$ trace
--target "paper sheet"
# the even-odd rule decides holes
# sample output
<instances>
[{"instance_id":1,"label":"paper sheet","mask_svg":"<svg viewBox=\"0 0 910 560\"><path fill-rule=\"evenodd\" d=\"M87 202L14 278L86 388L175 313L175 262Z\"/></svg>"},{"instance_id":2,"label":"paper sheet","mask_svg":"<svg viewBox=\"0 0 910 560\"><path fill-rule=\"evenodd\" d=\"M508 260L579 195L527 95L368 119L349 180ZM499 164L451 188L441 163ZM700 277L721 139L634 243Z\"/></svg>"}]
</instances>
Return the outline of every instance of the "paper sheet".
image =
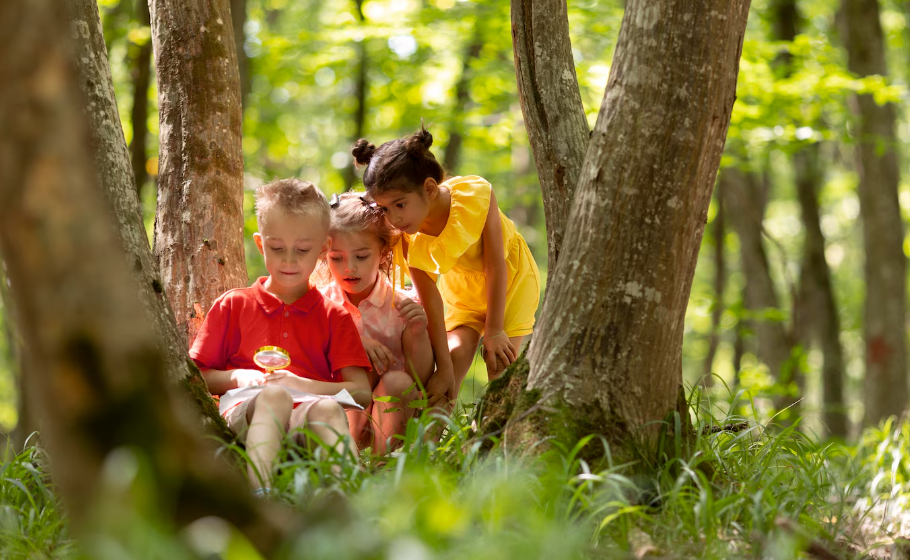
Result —
<instances>
[{"instance_id":1,"label":"paper sheet","mask_svg":"<svg viewBox=\"0 0 910 560\"><path fill-rule=\"evenodd\" d=\"M220 397L219 410L219 414L223 414L233 406L256 395L264 389L265 385L254 385L249 387L233 389L228 391ZM363 407L356 403L348 391L343 389L334 395L319 395L308 393L285 387L281 387L290 393L293 398L293 402L303 402L314 397L334 400L346 408L353 408L362 409Z\"/></svg>"}]
</instances>

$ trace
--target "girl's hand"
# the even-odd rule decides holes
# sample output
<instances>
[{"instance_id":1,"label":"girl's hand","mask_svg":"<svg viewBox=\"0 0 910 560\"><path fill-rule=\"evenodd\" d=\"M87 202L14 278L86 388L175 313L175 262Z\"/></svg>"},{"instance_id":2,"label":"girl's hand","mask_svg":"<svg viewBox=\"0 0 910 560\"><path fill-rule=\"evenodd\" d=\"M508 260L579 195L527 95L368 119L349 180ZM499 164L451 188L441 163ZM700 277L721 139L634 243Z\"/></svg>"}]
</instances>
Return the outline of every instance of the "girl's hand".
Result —
<instances>
[{"instance_id":1,"label":"girl's hand","mask_svg":"<svg viewBox=\"0 0 910 560\"><path fill-rule=\"evenodd\" d=\"M394 357L388 348L374 339L363 336L361 338L363 346L377 373L381 374L388 370L394 361Z\"/></svg>"},{"instance_id":2,"label":"girl's hand","mask_svg":"<svg viewBox=\"0 0 910 560\"><path fill-rule=\"evenodd\" d=\"M517 352L504 330L491 336L484 336L483 344L484 350L484 358L488 368L492 371L497 373L515 361L517 357ZM495 367L490 369L490 365L496 365L497 359L501 361L502 368Z\"/></svg>"},{"instance_id":3,"label":"girl's hand","mask_svg":"<svg viewBox=\"0 0 910 560\"><path fill-rule=\"evenodd\" d=\"M232 370L230 378L236 382L237 388L242 388L265 384L266 380L266 376L262 371L247 369L235 369L237 370Z\"/></svg>"},{"instance_id":4,"label":"girl's hand","mask_svg":"<svg viewBox=\"0 0 910 560\"><path fill-rule=\"evenodd\" d=\"M446 406L453 399L455 382L454 371L442 369L437 369L429 379L426 384L427 407L432 408L438 406Z\"/></svg>"},{"instance_id":5,"label":"girl's hand","mask_svg":"<svg viewBox=\"0 0 910 560\"><path fill-rule=\"evenodd\" d=\"M411 331L415 335L427 330L428 321L426 313L424 309L420 304L409 298L403 298L397 305L400 317L404 320L407 325L407 329Z\"/></svg>"}]
</instances>

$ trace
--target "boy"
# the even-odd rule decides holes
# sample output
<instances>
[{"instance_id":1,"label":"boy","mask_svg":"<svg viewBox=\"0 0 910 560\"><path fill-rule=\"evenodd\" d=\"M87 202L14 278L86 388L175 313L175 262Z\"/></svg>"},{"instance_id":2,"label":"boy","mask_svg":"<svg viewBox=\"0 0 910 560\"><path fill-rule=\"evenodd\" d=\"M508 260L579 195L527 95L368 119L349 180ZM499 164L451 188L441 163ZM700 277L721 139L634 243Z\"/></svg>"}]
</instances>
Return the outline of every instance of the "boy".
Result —
<instances>
[{"instance_id":1,"label":"boy","mask_svg":"<svg viewBox=\"0 0 910 560\"><path fill-rule=\"evenodd\" d=\"M352 318L342 307L322 296L310 283L310 275L329 248L328 234L330 210L326 197L311 183L294 179L284 179L264 185L256 191L256 214L259 231L253 235L270 276L258 279L251 287L228 291L215 301L195 339L189 355L199 366L212 394L221 394L233 388L265 385L260 393L235 405L223 414L229 426L246 444L250 458L249 477L258 495L267 494L271 469L285 431L305 426L328 445L343 454L348 426L346 416L340 404L332 400L314 397L306 402L294 403L286 387L313 394L330 395L346 388L357 403L367 407L371 401L371 391L366 371L371 367ZM254 365L253 355L261 346L280 346L290 353L291 365L268 376Z\"/></svg>"}]
</instances>

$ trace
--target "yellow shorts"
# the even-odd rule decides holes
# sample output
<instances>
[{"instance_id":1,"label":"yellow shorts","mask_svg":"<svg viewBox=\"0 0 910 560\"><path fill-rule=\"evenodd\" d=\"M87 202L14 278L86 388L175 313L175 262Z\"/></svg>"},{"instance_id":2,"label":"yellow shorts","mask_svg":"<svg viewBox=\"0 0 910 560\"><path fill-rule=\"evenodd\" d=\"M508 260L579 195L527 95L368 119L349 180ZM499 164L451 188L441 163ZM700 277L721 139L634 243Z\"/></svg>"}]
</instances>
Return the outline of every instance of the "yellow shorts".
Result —
<instances>
[{"instance_id":1,"label":"yellow shorts","mask_svg":"<svg viewBox=\"0 0 910 560\"><path fill-rule=\"evenodd\" d=\"M524 239L516 235L510 244L506 260L508 272L506 301L504 313L504 330L508 337L526 336L532 333L540 297L540 280L538 267ZM483 272L456 267L440 277L439 289L445 303L445 324L448 332L459 326L468 326L480 334L484 335L487 306L486 278Z\"/></svg>"}]
</instances>

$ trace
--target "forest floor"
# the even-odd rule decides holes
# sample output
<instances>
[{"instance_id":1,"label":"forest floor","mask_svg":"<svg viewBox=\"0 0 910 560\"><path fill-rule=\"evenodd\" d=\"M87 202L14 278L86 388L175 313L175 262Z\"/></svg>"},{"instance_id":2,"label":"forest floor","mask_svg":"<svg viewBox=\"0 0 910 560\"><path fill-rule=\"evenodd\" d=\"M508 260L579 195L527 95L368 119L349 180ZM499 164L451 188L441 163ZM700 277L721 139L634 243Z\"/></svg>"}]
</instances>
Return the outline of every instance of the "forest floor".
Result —
<instances>
[{"instance_id":1,"label":"forest floor","mask_svg":"<svg viewBox=\"0 0 910 560\"><path fill-rule=\"evenodd\" d=\"M686 457L661 457L652 464L591 466L579 457L584 446L603 444L593 435L571 449L555 449L538 458L506 456L499 448L483 455L471 426L472 410L469 399L451 419L420 418L410 422L402 451L379 460L364 454L359 465L321 452L309 453L289 443L274 481L279 500L301 511L326 502L344 510L343 522L322 524L289 545L286 557L333 560L400 557L406 560L544 558L548 560L629 558L890 558L893 540L910 534L910 423L893 421L865 431L855 445L814 441L791 427L785 429L733 414L714 415L726 405L693 397L691 410L699 435ZM73 558L112 559L259 558L240 534L215 519L202 520L180 531L150 513L126 509L124 496L144 493L142 470L110 469L99 514L109 522L105 536L74 543L41 450L31 446L0 465L0 559ZM447 423L444 437L435 443L424 436L434 420ZM748 423L744 430L711 433L703 427ZM480 363L475 387L484 382Z\"/></svg>"}]
</instances>

